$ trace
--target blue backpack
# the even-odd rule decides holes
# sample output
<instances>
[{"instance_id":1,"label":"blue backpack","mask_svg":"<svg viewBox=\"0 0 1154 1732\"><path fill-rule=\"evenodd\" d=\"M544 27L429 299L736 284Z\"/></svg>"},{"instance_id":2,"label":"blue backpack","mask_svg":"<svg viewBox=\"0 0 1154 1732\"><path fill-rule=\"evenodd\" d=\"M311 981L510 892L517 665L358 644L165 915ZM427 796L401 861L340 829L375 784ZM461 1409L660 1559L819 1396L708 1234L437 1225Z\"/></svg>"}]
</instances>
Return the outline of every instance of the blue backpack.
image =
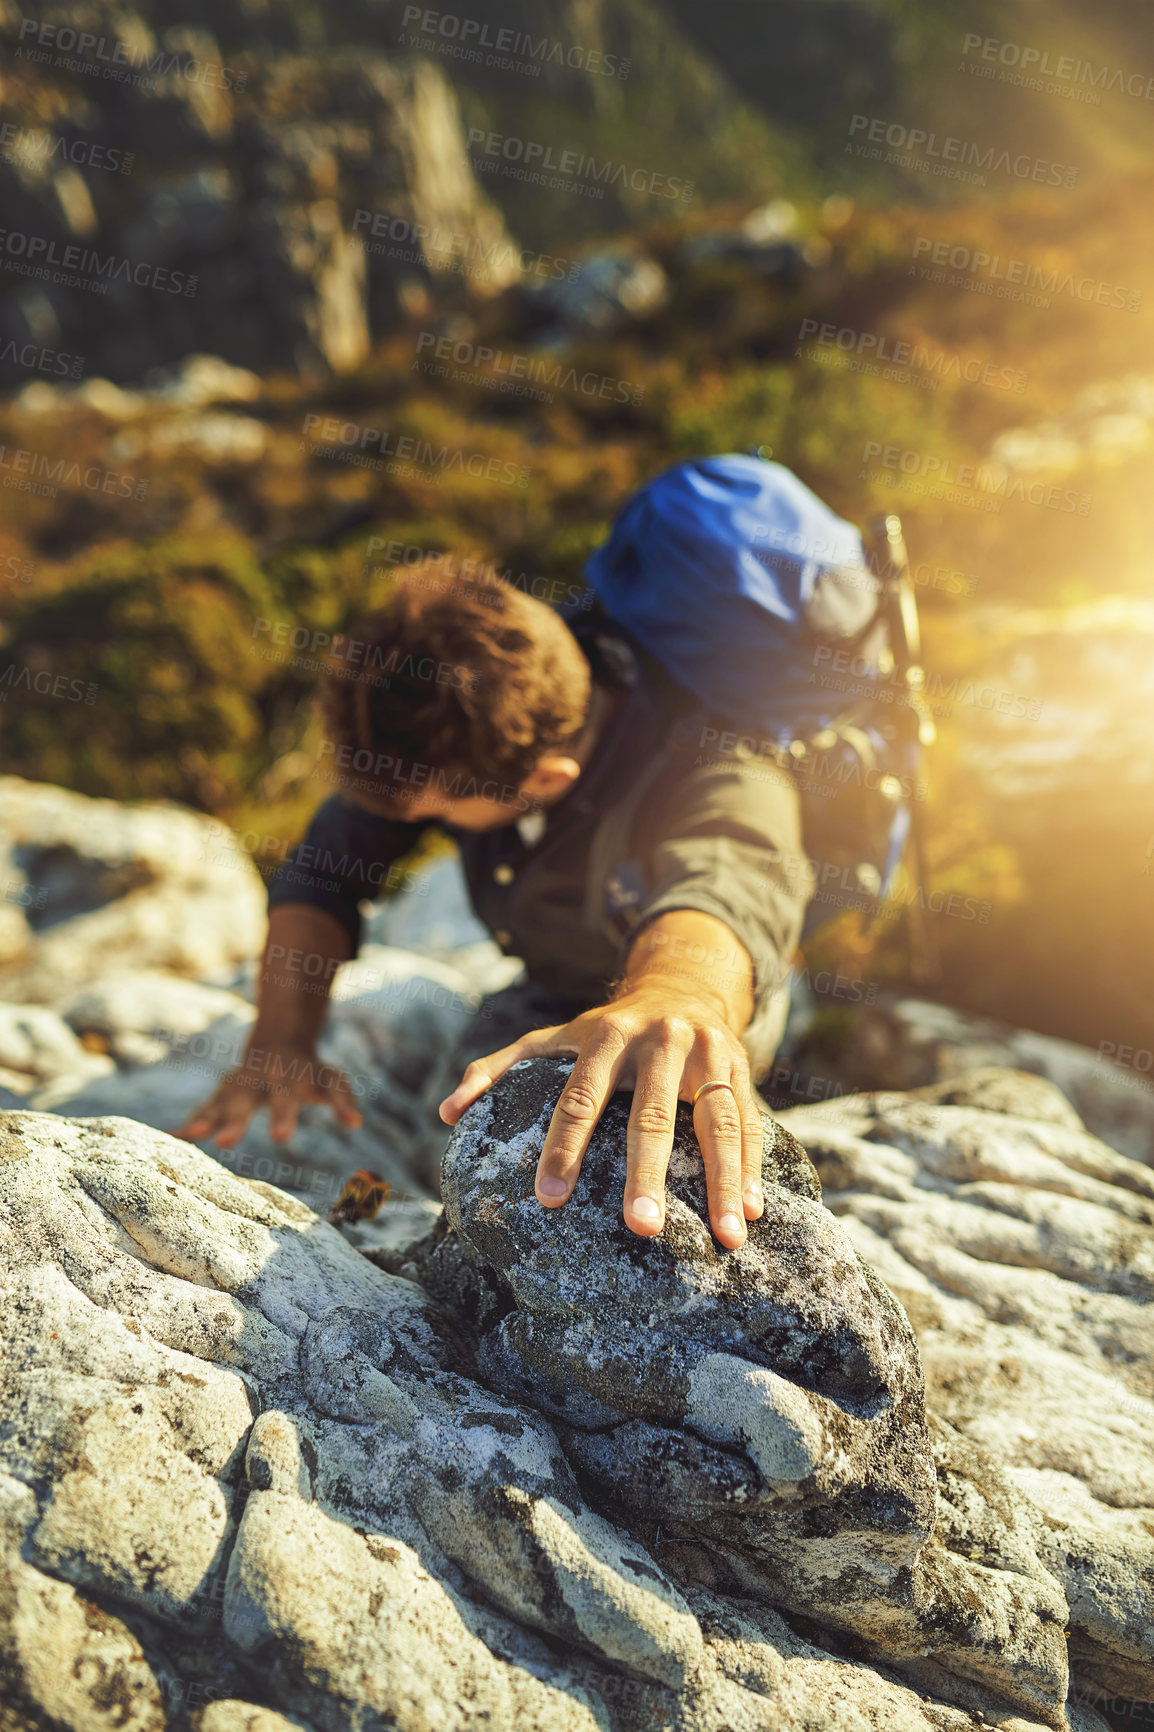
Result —
<instances>
[{"instance_id":1,"label":"blue backpack","mask_svg":"<svg viewBox=\"0 0 1154 1732\"><path fill-rule=\"evenodd\" d=\"M880 899L904 850L928 715L910 696L895 652L894 565L888 579L869 567L860 531L836 515L787 468L757 456L732 454L679 463L640 488L623 507L608 538L586 564L586 577L604 609L687 693L742 734L752 749L791 765L798 777L807 847L820 862L837 861L866 901ZM909 624L909 583L905 606L896 625Z\"/></svg>"}]
</instances>

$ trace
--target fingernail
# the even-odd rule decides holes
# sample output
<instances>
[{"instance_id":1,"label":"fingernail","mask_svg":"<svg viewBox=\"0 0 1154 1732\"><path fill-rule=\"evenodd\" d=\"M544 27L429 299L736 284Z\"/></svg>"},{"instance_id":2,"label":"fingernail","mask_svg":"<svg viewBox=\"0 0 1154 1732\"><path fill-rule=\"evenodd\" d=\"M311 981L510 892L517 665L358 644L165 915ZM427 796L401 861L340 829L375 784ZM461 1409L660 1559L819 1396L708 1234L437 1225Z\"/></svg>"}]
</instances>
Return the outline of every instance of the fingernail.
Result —
<instances>
[{"instance_id":1,"label":"fingernail","mask_svg":"<svg viewBox=\"0 0 1154 1732\"><path fill-rule=\"evenodd\" d=\"M559 1198L567 1195L569 1187L563 1179L551 1176L545 1176L538 1180L537 1186L538 1192L542 1197Z\"/></svg>"},{"instance_id":2,"label":"fingernail","mask_svg":"<svg viewBox=\"0 0 1154 1732\"><path fill-rule=\"evenodd\" d=\"M720 1218L718 1225L720 1231L728 1235L740 1235L744 1237L745 1231L745 1223L734 1214L728 1213Z\"/></svg>"},{"instance_id":3,"label":"fingernail","mask_svg":"<svg viewBox=\"0 0 1154 1732\"><path fill-rule=\"evenodd\" d=\"M764 1201L762 1193L755 1188L750 1187L744 1193L744 1201L747 1206L756 1209L762 1209Z\"/></svg>"},{"instance_id":4,"label":"fingernail","mask_svg":"<svg viewBox=\"0 0 1154 1732\"><path fill-rule=\"evenodd\" d=\"M634 1200L631 1209L634 1218L642 1221L655 1223L661 1219L661 1210L659 1205L653 1198L642 1196Z\"/></svg>"}]
</instances>

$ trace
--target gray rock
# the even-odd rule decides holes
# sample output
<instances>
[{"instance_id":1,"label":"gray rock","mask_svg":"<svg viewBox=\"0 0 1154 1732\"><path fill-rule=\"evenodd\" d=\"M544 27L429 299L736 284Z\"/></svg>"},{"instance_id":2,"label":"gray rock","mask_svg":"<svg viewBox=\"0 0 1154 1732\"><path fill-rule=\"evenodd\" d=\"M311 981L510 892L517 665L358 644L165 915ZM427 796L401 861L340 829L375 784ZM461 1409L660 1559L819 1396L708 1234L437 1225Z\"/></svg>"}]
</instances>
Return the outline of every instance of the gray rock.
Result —
<instances>
[{"instance_id":1,"label":"gray rock","mask_svg":"<svg viewBox=\"0 0 1154 1732\"><path fill-rule=\"evenodd\" d=\"M22 942L0 960L0 997L22 1003L56 1004L66 986L71 990L132 966L203 979L260 953L265 938L266 900L259 873L224 826L191 811L158 803L129 806L11 777L0 777L0 872L28 886Z\"/></svg>"},{"instance_id":2,"label":"gray rock","mask_svg":"<svg viewBox=\"0 0 1154 1732\"><path fill-rule=\"evenodd\" d=\"M598 1644L597 1607L607 1596L579 1572L587 1544L619 1566L622 1546L606 1523L585 1510L554 1440L480 1390L440 1370L426 1303L414 1287L378 1272L299 1203L232 1177L197 1150L123 1120L75 1124L29 1114L6 1119L0 1152L0 1255L4 1271L6 1331L0 1452L23 1497L26 1565L52 1584L59 1578L96 1602L145 1611L170 1642L250 1656L272 1691L258 1704L328 1724L369 1709L400 1724L594 1727L593 1697L555 1664L551 1683L495 1657L477 1630L502 1627L498 1614L480 1612L409 1510L403 1487L411 1476L431 1511L437 1509L438 1473L456 1463L480 1486L501 1472L524 1489L526 1522L542 1525L559 1547L576 1547L573 1598ZM700 1646L700 1631L669 1588L670 1618ZM22 1662L18 1687L43 1705L34 1669ZM492 1647L526 1650L512 1626ZM164 1669L153 1638L145 1681ZM537 1503L562 1493L552 1525ZM248 1483L240 1523L234 1521L237 1488ZM366 1344L390 1371L369 1365Z\"/></svg>"},{"instance_id":3,"label":"gray rock","mask_svg":"<svg viewBox=\"0 0 1154 1732\"><path fill-rule=\"evenodd\" d=\"M375 51L367 42L396 43L396 31L349 31L345 20L287 14L272 25L257 14L231 20L232 47L219 46L203 22L117 10L105 0L90 0L84 29L109 43L128 41L137 61L115 82L100 58L80 54L77 75L53 110L52 135L98 144L132 173L34 173L15 148L0 165L0 187L13 224L62 248L81 241L99 254L160 274L167 293L142 285L140 275L115 274L104 297L94 297L68 278L0 289L0 337L22 343L50 328L58 348L85 358L87 372L132 382L201 351L261 372L347 372L362 364L373 340L392 334L406 314L432 307L432 290L459 306L469 290L488 296L520 278L520 252L470 166L460 108L452 85L435 59ZM49 53L45 67L26 62L35 100L58 88ZM224 453L220 426L203 429L197 444ZM43 21L58 28L68 21L67 7L49 6ZM28 375L6 360L1 371L23 386ZM3 25L6 40L17 50L14 28Z\"/></svg>"},{"instance_id":4,"label":"gray rock","mask_svg":"<svg viewBox=\"0 0 1154 1732\"><path fill-rule=\"evenodd\" d=\"M798 213L796 207L784 199L776 199L752 211L736 226L713 226L686 239L679 249L682 257L690 262L723 259L738 260L767 276L783 275L796 281L807 268L826 263L830 244L818 235L803 243L798 235Z\"/></svg>"},{"instance_id":5,"label":"gray rock","mask_svg":"<svg viewBox=\"0 0 1154 1732\"><path fill-rule=\"evenodd\" d=\"M835 1042L827 1044L812 1000L795 1014L775 1073L798 1099L797 1069L819 1075L823 1097L834 1083L846 1094L869 1088L908 1091L945 1085L947 1090L977 1073L1018 1071L1055 1086L1073 1111L1074 1119L1123 1154L1154 1164L1154 1089L1147 1078L1093 1049L927 1001L881 995L875 1005L854 1007L850 1016L839 1021ZM1052 1118L1064 1109L1044 1087L1027 1098L1026 1082L1014 1083L1019 1100L1033 1102L1026 1116L1034 1116L1039 1099L1051 1103L1042 1109Z\"/></svg>"},{"instance_id":6,"label":"gray rock","mask_svg":"<svg viewBox=\"0 0 1154 1732\"><path fill-rule=\"evenodd\" d=\"M61 1017L47 1007L0 1004L0 1067L26 1088L65 1076L87 1080L114 1070L114 1063L104 1055L86 1050L74 1031Z\"/></svg>"},{"instance_id":7,"label":"gray rock","mask_svg":"<svg viewBox=\"0 0 1154 1732\"><path fill-rule=\"evenodd\" d=\"M74 1589L21 1559L20 1540L37 1513L35 1498L25 1484L0 1475L0 1507L4 1507L7 1531L0 1561L0 1679L4 1686L5 1724L15 1727L65 1726L72 1732L162 1732L166 1722L161 1691L155 1674L131 1628Z\"/></svg>"},{"instance_id":8,"label":"gray rock","mask_svg":"<svg viewBox=\"0 0 1154 1732\"><path fill-rule=\"evenodd\" d=\"M665 271L654 258L620 249L588 255L567 278L554 282L533 282L526 287L526 299L532 316L549 323L549 332L557 340L568 334L615 333L637 318L658 311L669 297L669 286Z\"/></svg>"},{"instance_id":9,"label":"gray rock","mask_svg":"<svg viewBox=\"0 0 1154 1732\"><path fill-rule=\"evenodd\" d=\"M908 1091L910 1098L938 1104L975 1107L987 1112L1007 1113L1040 1124L1055 1124L1077 1132L1085 1128L1070 1100L1045 1076L1027 1071L988 1066L965 1071L920 1088Z\"/></svg>"},{"instance_id":10,"label":"gray rock","mask_svg":"<svg viewBox=\"0 0 1154 1732\"><path fill-rule=\"evenodd\" d=\"M195 1719L196 1732L301 1732L310 1732L303 1721L235 1699L220 1699L209 1704L198 1713Z\"/></svg>"},{"instance_id":11,"label":"gray rock","mask_svg":"<svg viewBox=\"0 0 1154 1732\"><path fill-rule=\"evenodd\" d=\"M374 944L338 972L320 1048L320 1062L341 1068L352 1081L366 1124L355 1132L338 1125L327 1107L302 1107L300 1127L290 1146L271 1141L265 1113L258 1113L240 1143L220 1156L235 1171L299 1192L326 1213L345 1179L360 1166L379 1172L400 1198L432 1202L446 1133L434 1107L457 1079L433 1074L437 1055L454 1051L477 1003L466 976L447 964ZM110 973L63 1002L72 1025L100 1035L123 1068L83 1051L69 1028L47 1009L29 1014L49 1019L79 1055L79 1063L29 1092L25 1105L74 1117L127 1116L167 1131L176 1128L242 1057L252 1030L253 1007L236 994L149 970ZM3 1037L6 1007L0 1006L0 1043ZM13 1006L13 1020L26 1014Z\"/></svg>"},{"instance_id":12,"label":"gray rock","mask_svg":"<svg viewBox=\"0 0 1154 1732\"><path fill-rule=\"evenodd\" d=\"M1011 1561L976 1563L935 1536L935 1464L924 1412L922 1372L912 1332L902 1310L822 1203L812 1170L794 1137L766 1116L763 1164L767 1208L739 1252L721 1251L709 1232L703 1168L687 1106L679 1107L664 1231L650 1242L630 1234L621 1216L627 1099L614 1098L593 1134L573 1196L562 1211L544 1211L532 1195L536 1161L567 1065L539 1059L516 1066L468 1112L446 1150L442 1181L448 1221L507 1295L505 1315L482 1331L476 1363L495 1389L551 1414L568 1455L617 1518L634 1524L670 1569L685 1546L680 1570L807 1615L869 1643L871 1651L942 1695L984 1707L992 1695L1059 1725L1066 1693L1065 1600L1057 1581L1027 1546Z\"/></svg>"},{"instance_id":13,"label":"gray rock","mask_svg":"<svg viewBox=\"0 0 1154 1732\"><path fill-rule=\"evenodd\" d=\"M1071 1663L1082 1678L1112 1696L1154 1697L1154 1174L1148 1166L1121 1155L1069 1121L1065 1100L1053 1086L1007 1073L921 1093L855 1096L784 1114L781 1120L802 1140L821 1174L826 1199L856 1246L900 1298L917 1330L931 1409L979 1448L1031 1510L1033 1551L1063 1588L1069 1602ZM1049 1108L1038 1091L1051 1086Z\"/></svg>"},{"instance_id":14,"label":"gray rock","mask_svg":"<svg viewBox=\"0 0 1154 1732\"><path fill-rule=\"evenodd\" d=\"M125 1119L83 1122L17 1112L0 1118L0 1678L10 1725L60 1725L72 1732L155 1732L185 1717L192 1732L339 1732L350 1726L405 1732L479 1732L514 1726L534 1732L722 1732L860 1732L865 1724L909 1732L973 1732L974 1713L946 1704L962 1690L991 1718L998 1698L941 1667L913 1689L803 1620L792 1628L764 1600L676 1572L626 1522L590 1508L549 1419L484 1387L469 1373L468 1316L451 1316L411 1281L381 1272L291 1196L232 1175L199 1150ZM1006 1565L1031 1569L1030 1535L1008 1503L993 1523L990 1486L968 1503L969 1443L918 1427L918 1437L952 1462L951 1545L982 1544L981 1580L997 1589L990 1625L1004 1624ZM750 1444L781 1470L797 1470L781 1449L792 1416L804 1444L814 1394L783 1376L785 1427L765 1423ZM869 1357L895 1313L871 1279L855 1351ZM766 1310L729 1302L734 1349L765 1338ZM881 1367L893 1379L916 1377L916 1362L899 1327ZM1062 1722L1052 1713L1004 1718L1018 1732ZM779 1141L804 1192L813 1182L785 1138ZM723 1388L729 1427L741 1406L739 1381ZM1091 1708L1070 1715L1077 1732L1102 1732ZM782 1191L801 1212L820 1210L810 1197ZM736 1461L745 1443L713 1448Z\"/></svg>"},{"instance_id":15,"label":"gray rock","mask_svg":"<svg viewBox=\"0 0 1154 1732\"><path fill-rule=\"evenodd\" d=\"M64 1020L75 1033L101 1036L118 1064L133 1066L167 1058L177 1038L196 1037L225 1015L246 1014L246 1006L237 994L154 970L126 969L112 972L68 995L59 1005Z\"/></svg>"}]
</instances>

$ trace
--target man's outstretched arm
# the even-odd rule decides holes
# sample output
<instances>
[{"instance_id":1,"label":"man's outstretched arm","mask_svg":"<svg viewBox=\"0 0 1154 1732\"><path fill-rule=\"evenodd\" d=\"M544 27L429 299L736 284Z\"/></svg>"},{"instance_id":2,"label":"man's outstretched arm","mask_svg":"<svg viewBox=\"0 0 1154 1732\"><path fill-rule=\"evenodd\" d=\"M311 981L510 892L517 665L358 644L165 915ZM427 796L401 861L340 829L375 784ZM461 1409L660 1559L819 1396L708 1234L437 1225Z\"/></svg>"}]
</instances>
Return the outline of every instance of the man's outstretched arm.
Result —
<instances>
[{"instance_id":1,"label":"man's outstretched arm","mask_svg":"<svg viewBox=\"0 0 1154 1732\"><path fill-rule=\"evenodd\" d=\"M635 1233L653 1237L663 1229L665 1209L665 1177L671 1153L677 1101L690 1101L705 1082L728 1083L702 1093L694 1106L694 1126L705 1162L711 1224L716 1238L728 1248L738 1248L746 1239L745 1221L761 1215L762 1118L752 1092L748 1060L739 1038L753 1014L754 972L749 952L720 918L692 909L672 909L649 921L629 949L623 980L610 1001L561 1026L531 1032L504 1048L469 1065L459 1086L441 1105L441 1118L451 1125L506 1069L527 1057L574 1054L577 1059L556 1107L538 1164L535 1193L545 1207L558 1207L570 1196L594 1127L615 1088L633 1083L634 1096L628 1129L624 1219Z\"/></svg>"},{"instance_id":2,"label":"man's outstretched arm","mask_svg":"<svg viewBox=\"0 0 1154 1732\"><path fill-rule=\"evenodd\" d=\"M223 1148L239 1142L257 1108L268 1105L272 1140L287 1141L296 1129L300 1104L307 1102L329 1104L339 1122L354 1129L363 1122L350 1083L343 1073L318 1061L316 1047L328 1011L330 986L339 965L353 954L354 945L346 926L332 915L310 904L281 903L272 909L261 972L257 1014L242 1062L222 1078L213 1094L173 1133L196 1141L211 1137Z\"/></svg>"},{"instance_id":3,"label":"man's outstretched arm","mask_svg":"<svg viewBox=\"0 0 1154 1732\"><path fill-rule=\"evenodd\" d=\"M222 1148L239 1143L255 1111L267 1105L272 1140L287 1142L295 1132L301 1103L328 1104L340 1124L354 1129L363 1122L351 1086L344 1074L319 1060L316 1049L326 1018L333 979L341 963L357 954L362 927L361 899L392 881L392 869L411 848L426 825L384 818L341 796L332 796L314 814L305 836L276 873L270 886L269 932L261 967L257 1016L242 1063L222 1078L214 1092L173 1134L197 1140L213 1137Z\"/></svg>"}]
</instances>

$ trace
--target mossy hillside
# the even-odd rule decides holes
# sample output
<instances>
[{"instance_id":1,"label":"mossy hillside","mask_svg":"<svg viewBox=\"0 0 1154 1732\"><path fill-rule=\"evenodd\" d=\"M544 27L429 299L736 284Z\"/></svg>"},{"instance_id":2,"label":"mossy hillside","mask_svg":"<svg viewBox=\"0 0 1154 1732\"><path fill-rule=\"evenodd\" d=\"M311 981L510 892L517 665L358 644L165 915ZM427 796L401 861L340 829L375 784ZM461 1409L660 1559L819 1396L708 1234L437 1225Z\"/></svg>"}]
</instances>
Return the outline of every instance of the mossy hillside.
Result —
<instances>
[{"instance_id":1,"label":"mossy hillside","mask_svg":"<svg viewBox=\"0 0 1154 1732\"><path fill-rule=\"evenodd\" d=\"M115 454L124 430L91 410L32 417L12 403L0 412L0 444L140 474L148 489L130 500L63 484L52 499L10 489L0 568L6 580L4 661L81 674L100 688L92 707L13 695L1 716L12 770L118 798L177 796L262 835L281 826L288 841L329 786L318 778L319 732L308 701L322 640L387 594L404 548L494 562L544 595L565 595L629 489L667 463L700 452L766 446L849 517L898 508L917 564L929 666L955 692L990 669L989 607L1070 606L1108 593L1137 597L1148 589L1149 512L1144 450L1087 444L1061 470L1021 476L1092 500L1086 515L1006 497L995 512L977 508L978 488L945 488L938 498L872 447L979 467L1006 430L1061 419L1084 388L1150 367L1151 249L1123 220L1148 190L1134 179L1103 194L1023 195L1010 207L958 206L931 219L914 207L800 212L817 262L794 281L763 277L737 260L692 261L686 245L704 222L654 224L635 238L668 272L667 303L617 336L543 347L522 295L513 292L448 325L424 318L377 348L363 369L320 386L276 377L240 413L265 429L260 462L225 462L191 444L175 452L154 437L164 412L145 407L130 428L144 441L132 462ZM1128 805L1106 838L1075 834L1058 870L1053 859L1054 811L1035 841L993 833L986 794L963 749L974 705L942 703L927 813L933 883L991 904L988 924L939 921L948 997L1097 1038L1107 1021L1099 957L1117 957L1142 920L1141 815ZM974 291L969 272L950 285L911 274L919 238L1028 261L1052 277L1119 283L1140 300L1137 311L1095 307L1059 287L1045 309ZM904 916L868 935L847 915L820 943L874 978L904 978ZM869 372L868 352L817 341L803 321L919 347L927 365ZM427 330L502 353L483 376L451 362L435 377L416 367ZM511 354L531 357L544 401L502 390ZM1023 390L967 380L964 365L972 359L1025 379ZM1121 860L1105 896L1085 894L1089 856ZM628 382L627 401L581 389L588 375ZM477 455L503 466L510 481L478 479L462 460ZM418 463L378 457L406 438L424 454ZM1051 935L1064 933L1060 991ZM1137 1003L1124 1012L1133 1029L1149 1015ZM1088 1000L1069 987L1098 980Z\"/></svg>"}]
</instances>

